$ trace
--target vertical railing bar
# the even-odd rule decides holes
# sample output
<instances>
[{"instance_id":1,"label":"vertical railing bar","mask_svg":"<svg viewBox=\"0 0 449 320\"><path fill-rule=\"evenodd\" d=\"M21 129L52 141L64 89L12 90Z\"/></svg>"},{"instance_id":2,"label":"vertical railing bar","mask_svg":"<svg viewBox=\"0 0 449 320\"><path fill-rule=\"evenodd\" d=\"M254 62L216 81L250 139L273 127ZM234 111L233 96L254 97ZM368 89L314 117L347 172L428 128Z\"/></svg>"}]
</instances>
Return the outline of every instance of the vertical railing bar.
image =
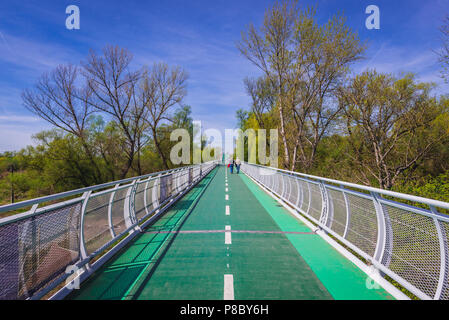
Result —
<instances>
[{"instance_id":1,"label":"vertical railing bar","mask_svg":"<svg viewBox=\"0 0 449 320\"><path fill-rule=\"evenodd\" d=\"M311 216L310 215L311 199L312 197L311 198L311 193L310 182L307 182L308 192L309 197L308 202L307 215Z\"/></svg>"},{"instance_id":2,"label":"vertical railing bar","mask_svg":"<svg viewBox=\"0 0 449 320\"><path fill-rule=\"evenodd\" d=\"M149 213L148 202L147 198L148 194L148 188L150 181L151 177L149 177L146 182L145 184L144 199L144 204L146 215L150 214Z\"/></svg>"},{"instance_id":3,"label":"vertical railing bar","mask_svg":"<svg viewBox=\"0 0 449 320\"><path fill-rule=\"evenodd\" d=\"M449 279L447 279L449 271L447 269L449 256L448 258L447 245L448 243L446 238L445 240L445 234L442 229L440 222L435 218L433 218L434 223L437 230L438 237L439 241L440 251L440 268L438 285L434 297L435 300L439 300L442 294L444 286L448 283ZM438 214L437 209L433 206L429 206L431 211L436 214Z\"/></svg>"},{"instance_id":4,"label":"vertical railing bar","mask_svg":"<svg viewBox=\"0 0 449 320\"><path fill-rule=\"evenodd\" d=\"M342 193L344 198L346 210L346 222L344 232L342 237L346 240L347 234L350 228L351 214L349 202L346 192L345 193L342 189ZM343 187L342 188L343 190Z\"/></svg>"},{"instance_id":5,"label":"vertical railing bar","mask_svg":"<svg viewBox=\"0 0 449 320\"><path fill-rule=\"evenodd\" d=\"M87 249L86 248L84 228L85 226L84 221L87 207L90 196L92 193L92 191L88 191L84 193L83 193L82 197L83 201L81 212L81 218L80 222L81 226L80 239L80 252L81 260L87 259L88 257ZM90 268L88 264L86 266L88 270Z\"/></svg>"},{"instance_id":6,"label":"vertical railing bar","mask_svg":"<svg viewBox=\"0 0 449 320\"><path fill-rule=\"evenodd\" d=\"M375 251L373 255L373 259L381 263L384 256L387 239L386 241L386 228L385 221L387 213L383 211L382 205L379 201L380 195L374 192L371 192L372 199L376 213L378 225L378 231Z\"/></svg>"},{"instance_id":7,"label":"vertical railing bar","mask_svg":"<svg viewBox=\"0 0 449 320\"><path fill-rule=\"evenodd\" d=\"M322 203L321 214L318 220L319 221L324 225L327 226L328 212L328 198L326 189L323 182L321 181L319 181L319 185L321 196Z\"/></svg>"}]
</instances>

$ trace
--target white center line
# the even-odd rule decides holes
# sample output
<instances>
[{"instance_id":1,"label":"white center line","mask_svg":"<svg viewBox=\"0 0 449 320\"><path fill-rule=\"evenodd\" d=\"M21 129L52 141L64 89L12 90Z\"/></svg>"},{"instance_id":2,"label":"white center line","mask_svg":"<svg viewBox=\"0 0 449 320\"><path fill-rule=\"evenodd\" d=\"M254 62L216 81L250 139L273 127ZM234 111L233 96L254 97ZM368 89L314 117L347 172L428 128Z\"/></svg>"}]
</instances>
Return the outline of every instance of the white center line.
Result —
<instances>
[{"instance_id":1,"label":"white center line","mask_svg":"<svg viewBox=\"0 0 449 320\"><path fill-rule=\"evenodd\" d=\"M227 225L228 226L225 226L225 244L232 244L231 232L226 232L226 231L230 231L231 230L231 226Z\"/></svg>"},{"instance_id":2,"label":"white center line","mask_svg":"<svg viewBox=\"0 0 449 320\"><path fill-rule=\"evenodd\" d=\"M225 200L229 200L229 197L227 193L225 196Z\"/></svg>"},{"instance_id":3,"label":"white center line","mask_svg":"<svg viewBox=\"0 0 449 320\"><path fill-rule=\"evenodd\" d=\"M226 205L226 215L230 215L230 209L229 205Z\"/></svg>"},{"instance_id":4,"label":"white center line","mask_svg":"<svg viewBox=\"0 0 449 320\"><path fill-rule=\"evenodd\" d=\"M233 275L231 274L225 274L224 277L224 300L234 300L234 294L233 279Z\"/></svg>"},{"instance_id":5,"label":"white center line","mask_svg":"<svg viewBox=\"0 0 449 320\"><path fill-rule=\"evenodd\" d=\"M228 192L228 188L227 189L226 187L225 192Z\"/></svg>"}]
</instances>

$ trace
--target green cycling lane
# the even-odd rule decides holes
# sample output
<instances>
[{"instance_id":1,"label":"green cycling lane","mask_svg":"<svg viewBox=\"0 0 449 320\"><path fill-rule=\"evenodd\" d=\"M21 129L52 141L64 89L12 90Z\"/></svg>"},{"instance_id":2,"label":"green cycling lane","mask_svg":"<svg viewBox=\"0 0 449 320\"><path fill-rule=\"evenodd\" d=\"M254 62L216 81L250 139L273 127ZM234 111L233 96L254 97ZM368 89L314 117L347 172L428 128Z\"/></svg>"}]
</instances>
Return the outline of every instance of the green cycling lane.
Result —
<instances>
[{"instance_id":1,"label":"green cycling lane","mask_svg":"<svg viewBox=\"0 0 449 320\"><path fill-rule=\"evenodd\" d=\"M365 274L297 219L243 174L232 174L224 167L216 168L185 196L171 207L166 213L117 254L67 298L74 299L178 299L195 300L224 299L224 274L233 274L234 299L392 299L383 289L367 289ZM231 244L225 244L225 225L238 232L231 233ZM286 234L281 231L299 232L297 234ZM181 231L181 233L165 233L168 231ZM229 216L225 213L229 205Z\"/></svg>"}]
</instances>

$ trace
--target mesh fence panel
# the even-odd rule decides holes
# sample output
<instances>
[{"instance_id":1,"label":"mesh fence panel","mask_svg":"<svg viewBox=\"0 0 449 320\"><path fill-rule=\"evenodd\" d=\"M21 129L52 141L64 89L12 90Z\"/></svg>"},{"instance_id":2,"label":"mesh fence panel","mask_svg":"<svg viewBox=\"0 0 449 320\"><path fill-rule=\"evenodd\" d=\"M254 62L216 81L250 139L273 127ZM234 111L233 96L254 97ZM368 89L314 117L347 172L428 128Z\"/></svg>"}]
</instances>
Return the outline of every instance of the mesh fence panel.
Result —
<instances>
[{"instance_id":1,"label":"mesh fence panel","mask_svg":"<svg viewBox=\"0 0 449 320\"><path fill-rule=\"evenodd\" d=\"M330 201L332 204L333 213L332 218L330 224L330 228L341 236L345 235L344 234L347 219L346 204L344 198L343 192L331 189L327 189L329 196Z\"/></svg>"},{"instance_id":2,"label":"mesh fence panel","mask_svg":"<svg viewBox=\"0 0 449 320\"><path fill-rule=\"evenodd\" d=\"M154 211L155 205L153 197L153 191L156 186L156 180L152 179L154 180L149 181L148 183L146 195L146 201L148 212ZM139 219L143 218L143 215L139 215L138 217Z\"/></svg>"},{"instance_id":3,"label":"mesh fence panel","mask_svg":"<svg viewBox=\"0 0 449 320\"><path fill-rule=\"evenodd\" d=\"M374 206L373 201L351 194L347 194L347 197L351 214L349 223L349 227L346 239L355 245L370 256L373 256L376 246L378 229L377 216Z\"/></svg>"},{"instance_id":4,"label":"mesh fence panel","mask_svg":"<svg viewBox=\"0 0 449 320\"><path fill-rule=\"evenodd\" d=\"M296 204L298 196L298 188L297 179L292 178L294 177L289 177L289 179L291 186L291 191L288 199L291 203Z\"/></svg>"},{"instance_id":5,"label":"mesh fence panel","mask_svg":"<svg viewBox=\"0 0 449 320\"><path fill-rule=\"evenodd\" d=\"M383 208L388 212L394 236L393 239L392 250L386 250L391 257L389 268L397 274L431 297L435 294L439 279L440 269L440 250L439 241L435 224L433 219L391 206L383 204Z\"/></svg>"},{"instance_id":6,"label":"mesh fence panel","mask_svg":"<svg viewBox=\"0 0 449 320\"><path fill-rule=\"evenodd\" d=\"M66 271L66 266L73 263L79 259L79 238L81 203L76 203L59 208L0 227L0 299L24 299L38 291Z\"/></svg>"},{"instance_id":7,"label":"mesh fence panel","mask_svg":"<svg viewBox=\"0 0 449 320\"><path fill-rule=\"evenodd\" d=\"M89 199L86 210L84 220L84 236L87 253L92 254L96 250L112 239L109 227L108 214L108 210L111 193L106 193Z\"/></svg>"},{"instance_id":8,"label":"mesh fence panel","mask_svg":"<svg viewBox=\"0 0 449 320\"><path fill-rule=\"evenodd\" d=\"M319 220L321 215L322 209L322 197L320 189L318 185L314 183L308 183L309 185L310 190L311 202L309 210L309 214L317 220Z\"/></svg>"},{"instance_id":9,"label":"mesh fence panel","mask_svg":"<svg viewBox=\"0 0 449 320\"><path fill-rule=\"evenodd\" d=\"M113 201L111 210L112 210L111 214L112 222L114 229L115 234L117 235L121 233L126 229L126 225L124 217L124 208L126 196L129 188L125 188L119 190L115 192L114 200Z\"/></svg>"},{"instance_id":10,"label":"mesh fence panel","mask_svg":"<svg viewBox=\"0 0 449 320\"><path fill-rule=\"evenodd\" d=\"M300 180L300 185L302 194L301 199L302 199L302 203L299 204L300 208L303 212L307 213L309 209L309 204L310 198L309 189L309 185L307 182Z\"/></svg>"},{"instance_id":11,"label":"mesh fence panel","mask_svg":"<svg viewBox=\"0 0 449 320\"><path fill-rule=\"evenodd\" d=\"M145 208L145 204L144 200L145 196L145 190L146 182L142 182L137 185L134 204L135 206L135 212L136 216L138 219L143 216L144 216L146 212Z\"/></svg>"}]
</instances>

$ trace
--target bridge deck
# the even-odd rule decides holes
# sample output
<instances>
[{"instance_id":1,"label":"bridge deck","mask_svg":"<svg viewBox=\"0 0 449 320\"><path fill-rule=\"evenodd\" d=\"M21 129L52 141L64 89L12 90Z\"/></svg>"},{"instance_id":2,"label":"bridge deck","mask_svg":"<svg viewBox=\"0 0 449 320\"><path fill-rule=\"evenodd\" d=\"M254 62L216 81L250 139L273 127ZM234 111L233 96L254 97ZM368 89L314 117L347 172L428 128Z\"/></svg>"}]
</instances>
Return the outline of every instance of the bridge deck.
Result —
<instances>
[{"instance_id":1,"label":"bridge deck","mask_svg":"<svg viewBox=\"0 0 449 320\"><path fill-rule=\"evenodd\" d=\"M70 299L221 299L225 298L246 299L394 299L384 289L367 289L365 274L301 222L294 217L246 176L226 173L224 166L214 170L158 220L128 245L69 296ZM224 184L227 175L228 187ZM233 232L224 232L228 227Z\"/></svg>"}]
</instances>

